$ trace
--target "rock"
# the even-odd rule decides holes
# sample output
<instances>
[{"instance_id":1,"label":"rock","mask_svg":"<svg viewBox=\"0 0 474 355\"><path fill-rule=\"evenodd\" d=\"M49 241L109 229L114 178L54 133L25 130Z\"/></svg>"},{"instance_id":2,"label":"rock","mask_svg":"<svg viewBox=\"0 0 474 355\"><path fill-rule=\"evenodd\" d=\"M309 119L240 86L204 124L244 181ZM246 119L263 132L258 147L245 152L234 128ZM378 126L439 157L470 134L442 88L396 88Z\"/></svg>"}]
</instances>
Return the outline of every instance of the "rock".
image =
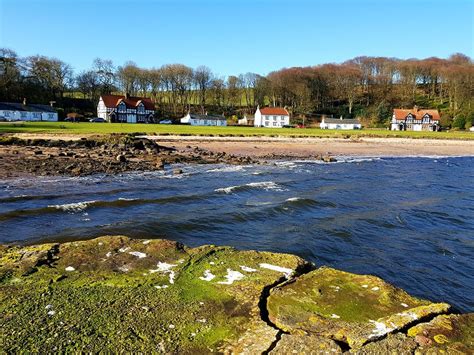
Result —
<instances>
[{"instance_id":1,"label":"rock","mask_svg":"<svg viewBox=\"0 0 474 355\"><path fill-rule=\"evenodd\" d=\"M337 159L331 156L323 156L322 155L321 160L328 163L333 162L337 162Z\"/></svg>"},{"instance_id":2,"label":"rock","mask_svg":"<svg viewBox=\"0 0 474 355\"><path fill-rule=\"evenodd\" d=\"M408 330L408 336L413 337L416 342L420 345L420 350L433 353L451 353L474 354L474 313L469 313L460 315L442 315L438 316L429 322L418 324Z\"/></svg>"},{"instance_id":3,"label":"rock","mask_svg":"<svg viewBox=\"0 0 474 355\"><path fill-rule=\"evenodd\" d=\"M44 153L40 150L35 150L34 153L36 155L41 155Z\"/></svg>"},{"instance_id":4,"label":"rock","mask_svg":"<svg viewBox=\"0 0 474 355\"><path fill-rule=\"evenodd\" d=\"M127 158L124 156L126 155L120 154L118 155L117 155L115 159L116 159L116 161L123 163L127 162Z\"/></svg>"},{"instance_id":5,"label":"rock","mask_svg":"<svg viewBox=\"0 0 474 355\"><path fill-rule=\"evenodd\" d=\"M395 334L390 334L385 338L379 341L369 343L363 346L362 348L350 351L350 353L359 355L366 354L413 354L417 347L417 343L412 339L401 333Z\"/></svg>"},{"instance_id":6,"label":"rock","mask_svg":"<svg viewBox=\"0 0 474 355\"><path fill-rule=\"evenodd\" d=\"M419 319L447 312L451 306L444 303L432 303L428 301L412 297L402 290L394 287L375 276L353 274L325 267L323 267L300 277L293 283L273 289L268 301L269 319L281 329L290 333L294 333L301 330L347 343L352 348L359 348L367 342L378 339L403 328Z\"/></svg>"},{"instance_id":7,"label":"rock","mask_svg":"<svg viewBox=\"0 0 474 355\"><path fill-rule=\"evenodd\" d=\"M164 160L158 159L156 161L155 167L159 169L164 169L165 165L163 161Z\"/></svg>"},{"instance_id":8,"label":"rock","mask_svg":"<svg viewBox=\"0 0 474 355\"><path fill-rule=\"evenodd\" d=\"M264 288L277 282L282 276L282 272L260 267L263 262L293 270L303 268L307 263L297 256L253 251L238 251L232 248L211 246L188 248L174 241L129 239L121 236L110 236L84 241L34 246L0 246L0 295L2 311L0 341L4 352L28 351L40 348L46 352L52 352L54 346L58 346L58 351L75 350L126 352L137 350L146 353L157 352L157 344L168 353L203 353L241 350L248 353L263 352L271 347L277 331L261 320L259 303ZM53 319L48 317L46 305L51 305L56 314ZM53 342L45 341L54 333L58 334Z\"/></svg>"},{"instance_id":9,"label":"rock","mask_svg":"<svg viewBox=\"0 0 474 355\"><path fill-rule=\"evenodd\" d=\"M183 170L181 169L173 169L173 175L179 175L183 173Z\"/></svg>"},{"instance_id":10,"label":"rock","mask_svg":"<svg viewBox=\"0 0 474 355\"><path fill-rule=\"evenodd\" d=\"M287 355L288 354L309 354L313 355L324 354L340 354L342 353L341 349L334 341L324 337L303 335L291 335L283 334L280 341L278 342L276 346L269 354Z\"/></svg>"}]
</instances>

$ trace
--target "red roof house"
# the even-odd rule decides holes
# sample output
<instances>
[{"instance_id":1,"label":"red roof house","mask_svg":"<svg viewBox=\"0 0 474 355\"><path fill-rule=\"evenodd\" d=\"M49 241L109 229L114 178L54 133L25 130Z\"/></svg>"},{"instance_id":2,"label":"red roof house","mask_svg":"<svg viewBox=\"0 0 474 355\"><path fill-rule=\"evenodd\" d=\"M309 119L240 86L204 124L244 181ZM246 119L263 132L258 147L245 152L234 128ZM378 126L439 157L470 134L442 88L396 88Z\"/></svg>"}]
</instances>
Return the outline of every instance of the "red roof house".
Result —
<instances>
[{"instance_id":1,"label":"red roof house","mask_svg":"<svg viewBox=\"0 0 474 355\"><path fill-rule=\"evenodd\" d=\"M149 98L131 96L127 95L101 95L97 108L98 117L104 118L107 122L134 123L149 123L154 121L155 105Z\"/></svg>"}]
</instances>

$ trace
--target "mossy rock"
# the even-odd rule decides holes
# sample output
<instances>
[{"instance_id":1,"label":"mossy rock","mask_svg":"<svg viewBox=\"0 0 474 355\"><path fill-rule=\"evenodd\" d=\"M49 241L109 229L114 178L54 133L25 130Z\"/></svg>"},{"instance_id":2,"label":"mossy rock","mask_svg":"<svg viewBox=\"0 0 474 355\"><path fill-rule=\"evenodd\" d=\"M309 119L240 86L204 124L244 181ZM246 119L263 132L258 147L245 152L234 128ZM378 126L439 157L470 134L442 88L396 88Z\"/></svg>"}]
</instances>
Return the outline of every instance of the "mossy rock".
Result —
<instances>
[{"instance_id":1,"label":"mossy rock","mask_svg":"<svg viewBox=\"0 0 474 355\"><path fill-rule=\"evenodd\" d=\"M474 354L474 313L458 315L442 315L438 316L429 322L419 324L413 327L408 330L408 335L416 340L420 346L418 353L443 353L470 354Z\"/></svg>"},{"instance_id":2,"label":"mossy rock","mask_svg":"<svg viewBox=\"0 0 474 355\"><path fill-rule=\"evenodd\" d=\"M434 304L429 301L416 298L374 276L353 274L326 267L323 267L300 277L292 283L286 284L273 289L268 301L269 319L283 330L292 333L303 331L341 341L346 343L352 348L358 348L369 341L373 341L405 327L420 319L447 312L450 308L449 304L440 303Z\"/></svg>"},{"instance_id":3,"label":"mossy rock","mask_svg":"<svg viewBox=\"0 0 474 355\"><path fill-rule=\"evenodd\" d=\"M188 248L176 242L164 240L141 240L118 236L109 236L85 241L35 246L0 246L0 253L0 326L0 348L7 352L68 352L73 351L100 352L172 352L187 353L224 351L239 346L243 351L253 344L261 351L267 350L275 338L276 331L261 320L259 302L264 288L280 280L284 273L260 266L268 264L294 271L307 263L297 256L251 251L237 251L231 248L208 246L197 248Z\"/></svg>"},{"instance_id":4,"label":"mossy rock","mask_svg":"<svg viewBox=\"0 0 474 355\"><path fill-rule=\"evenodd\" d=\"M342 354L341 348L333 341L327 338L318 336L302 335L297 335L283 334L280 341L278 342L273 350L268 354L277 355L297 354L306 355L333 354Z\"/></svg>"},{"instance_id":5,"label":"mossy rock","mask_svg":"<svg viewBox=\"0 0 474 355\"><path fill-rule=\"evenodd\" d=\"M413 354L417 347L417 343L412 339L401 333L395 334L390 334L386 337L378 341L373 342L369 343L358 349L352 350L349 352L352 354L362 355L385 354Z\"/></svg>"}]
</instances>

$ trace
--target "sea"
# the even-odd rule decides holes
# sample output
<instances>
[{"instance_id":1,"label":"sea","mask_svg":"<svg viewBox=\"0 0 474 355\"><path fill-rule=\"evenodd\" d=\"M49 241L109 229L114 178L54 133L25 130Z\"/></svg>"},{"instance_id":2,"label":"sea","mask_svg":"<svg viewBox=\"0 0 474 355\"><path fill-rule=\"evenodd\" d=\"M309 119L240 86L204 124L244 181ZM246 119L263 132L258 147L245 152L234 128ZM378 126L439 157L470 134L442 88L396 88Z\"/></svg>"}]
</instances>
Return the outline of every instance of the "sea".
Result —
<instances>
[{"instance_id":1,"label":"sea","mask_svg":"<svg viewBox=\"0 0 474 355\"><path fill-rule=\"evenodd\" d=\"M325 265L355 273L376 275L416 296L450 303L457 311L474 312L474 157L391 157L371 158L339 157L336 163L307 160L276 161L265 165L176 165L159 172L140 172L117 175L96 175L85 177L54 177L20 178L0 181L0 244L29 244L50 241L66 241L86 239L104 235L125 235L136 238L167 238L192 246L207 244L231 246L240 249L252 249L296 254L320 266ZM183 174L172 174L175 168L183 169Z\"/></svg>"}]
</instances>

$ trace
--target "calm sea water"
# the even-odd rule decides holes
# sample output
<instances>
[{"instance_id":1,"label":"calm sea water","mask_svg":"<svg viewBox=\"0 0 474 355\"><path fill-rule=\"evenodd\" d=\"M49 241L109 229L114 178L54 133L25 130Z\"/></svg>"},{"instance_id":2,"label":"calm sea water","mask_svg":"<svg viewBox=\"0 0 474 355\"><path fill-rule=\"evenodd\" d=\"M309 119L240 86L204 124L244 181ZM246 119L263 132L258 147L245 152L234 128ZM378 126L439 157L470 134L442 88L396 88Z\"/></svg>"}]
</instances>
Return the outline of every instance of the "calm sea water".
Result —
<instances>
[{"instance_id":1,"label":"calm sea water","mask_svg":"<svg viewBox=\"0 0 474 355\"><path fill-rule=\"evenodd\" d=\"M341 163L325 164L312 161L290 161L268 166L231 166L219 165L183 166L184 175L173 176L170 171L161 172L78 178L43 178L0 181L0 242L29 242L81 239L108 234L121 234L143 238L164 237L180 241L191 246L205 244L230 245L239 248L294 253L319 265L328 265L352 272L375 274L415 295L438 301L446 301L463 311L474 311L474 157L454 158L431 157L419 158L344 159Z\"/></svg>"}]
</instances>

